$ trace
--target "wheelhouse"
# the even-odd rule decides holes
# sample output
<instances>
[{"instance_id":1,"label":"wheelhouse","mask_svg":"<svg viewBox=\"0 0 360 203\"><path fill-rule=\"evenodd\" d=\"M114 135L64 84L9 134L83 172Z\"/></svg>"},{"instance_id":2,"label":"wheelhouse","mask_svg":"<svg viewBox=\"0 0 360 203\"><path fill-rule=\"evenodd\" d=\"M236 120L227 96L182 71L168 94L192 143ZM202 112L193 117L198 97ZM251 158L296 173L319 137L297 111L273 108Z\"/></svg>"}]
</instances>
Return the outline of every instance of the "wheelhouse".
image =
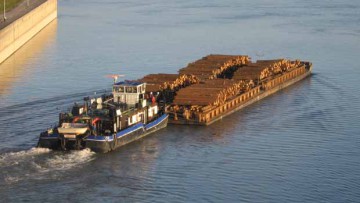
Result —
<instances>
[{"instance_id":1,"label":"wheelhouse","mask_svg":"<svg viewBox=\"0 0 360 203\"><path fill-rule=\"evenodd\" d=\"M127 106L131 107L144 107L146 106L145 93L146 83L142 83L135 81L124 81L116 83L113 86L113 91L112 91L115 104L116 103L129 105Z\"/></svg>"}]
</instances>

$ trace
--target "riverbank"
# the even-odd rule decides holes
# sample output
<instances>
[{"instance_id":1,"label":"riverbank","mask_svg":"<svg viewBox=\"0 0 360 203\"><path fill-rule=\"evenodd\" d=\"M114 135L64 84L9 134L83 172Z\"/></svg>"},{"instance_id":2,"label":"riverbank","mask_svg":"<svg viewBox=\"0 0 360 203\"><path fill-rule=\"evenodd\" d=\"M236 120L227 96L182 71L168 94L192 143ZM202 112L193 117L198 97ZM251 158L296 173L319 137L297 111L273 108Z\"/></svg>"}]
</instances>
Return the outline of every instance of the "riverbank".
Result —
<instances>
[{"instance_id":1,"label":"riverbank","mask_svg":"<svg viewBox=\"0 0 360 203\"><path fill-rule=\"evenodd\" d=\"M6 13L6 21L2 17L0 24L0 63L1 63L29 40L47 25L52 21L57 18L57 0L37 0L35 1L29 1L28 5L26 0L19 4L17 7Z\"/></svg>"},{"instance_id":2,"label":"riverbank","mask_svg":"<svg viewBox=\"0 0 360 203\"><path fill-rule=\"evenodd\" d=\"M0 4L0 13L1 15L4 13L4 9L6 13L7 12L9 12L10 11L17 6L22 2L26 0L4 0L6 1L2 1L4 2ZM5 5L5 9L4 8Z\"/></svg>"},{"instance_id":3,"label":"riverbank","mask_svg":"<svg viewBox=\"0 0 360 203\"><path fill-rule=\"evenodd\" d=\"M2 29L13 22L22 17L37 7L47 1L45 0L34 0L30 1L22 0L21 1L17 0L7 0L6 3L6 20L4 19L3 10L3 4L0 5L0 15L1 13L0 20L0 30Z\"/></svg>"}]
</instances>

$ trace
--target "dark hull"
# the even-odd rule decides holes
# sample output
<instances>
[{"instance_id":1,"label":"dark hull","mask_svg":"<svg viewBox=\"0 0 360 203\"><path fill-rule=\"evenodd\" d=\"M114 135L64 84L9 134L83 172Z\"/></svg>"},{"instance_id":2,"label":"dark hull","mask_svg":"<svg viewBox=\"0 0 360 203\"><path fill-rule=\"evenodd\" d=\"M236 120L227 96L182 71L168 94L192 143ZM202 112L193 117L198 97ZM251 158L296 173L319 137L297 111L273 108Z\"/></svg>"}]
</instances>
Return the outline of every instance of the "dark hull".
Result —
<instances>
[{"instance_id":1,"label":"dark hull","mask_svg":"<svg viewBox=\"0 0 360 203\"><path fill-rule=\"evenodd\" d=\"M114 150L122 146L134 141L142 138L167 126L168 120L168 115L166 114L161 116L153 121L145 125L143 123L139 123L115 134L110 136L97 136L91 135L81 141L77 141L72 139L65 139L65 140L58 135L54 134L50 135L41 135L38 143L38 147L54 149L55 150L66 148L68 150L74 150L88 148L95 152L104 153Z\"/></svg>"}]
</instances>

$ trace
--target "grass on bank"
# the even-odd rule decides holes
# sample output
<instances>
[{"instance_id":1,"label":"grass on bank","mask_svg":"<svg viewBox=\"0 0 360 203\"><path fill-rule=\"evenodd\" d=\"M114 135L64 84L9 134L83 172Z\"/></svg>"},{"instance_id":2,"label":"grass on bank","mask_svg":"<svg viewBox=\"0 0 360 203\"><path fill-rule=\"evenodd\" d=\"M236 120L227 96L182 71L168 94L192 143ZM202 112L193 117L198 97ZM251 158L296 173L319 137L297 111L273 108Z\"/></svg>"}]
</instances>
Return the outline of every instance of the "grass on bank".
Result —
<instances>
[{"instance_id":1,"label":"grass on bank","mask_svg":"<svg viewBox=\"0 0 360 203\"><path fill-rule=\"evenodd\" d=\"M7 12L14 8L20 3L25 0L5 0L6 4L5 6L6 10L6 12ZM0 0L0 14L3 14L4 10L4 0Z\"/></svg>"}]
</instances>

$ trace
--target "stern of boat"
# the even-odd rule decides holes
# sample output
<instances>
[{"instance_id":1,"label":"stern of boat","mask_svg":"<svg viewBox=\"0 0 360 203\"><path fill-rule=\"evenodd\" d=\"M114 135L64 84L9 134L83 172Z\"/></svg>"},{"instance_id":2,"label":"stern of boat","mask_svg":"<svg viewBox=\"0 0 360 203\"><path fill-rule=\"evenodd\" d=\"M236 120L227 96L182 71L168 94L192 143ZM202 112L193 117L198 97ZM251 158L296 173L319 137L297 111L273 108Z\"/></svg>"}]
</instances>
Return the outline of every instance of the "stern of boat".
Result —
<instances>
[{"instance_id":1,"label":"stern of boat","mask_svg":"<svg viewBox=\"0 0 360 203\"><path fill-rule=\"evenodd\" d=\"M41 133L38 142L37 147L40 148L58 149L60 148L60 145L59 134L53 133L50 134L46 131Z\"/></svg>"},{"instance_id":2,"label":"stern of boat","mask_svg":"<svg viewBox=\"0 0 360 203\"><path fill-rule=\"evenodd\" d=\"M113 136L100 136L90 135L92 136L88 136L85 142L85 147L90 149L95 152L100 153L106 153L114 149L115 147L115 140Z\"/></svg>"}]
</instances>

